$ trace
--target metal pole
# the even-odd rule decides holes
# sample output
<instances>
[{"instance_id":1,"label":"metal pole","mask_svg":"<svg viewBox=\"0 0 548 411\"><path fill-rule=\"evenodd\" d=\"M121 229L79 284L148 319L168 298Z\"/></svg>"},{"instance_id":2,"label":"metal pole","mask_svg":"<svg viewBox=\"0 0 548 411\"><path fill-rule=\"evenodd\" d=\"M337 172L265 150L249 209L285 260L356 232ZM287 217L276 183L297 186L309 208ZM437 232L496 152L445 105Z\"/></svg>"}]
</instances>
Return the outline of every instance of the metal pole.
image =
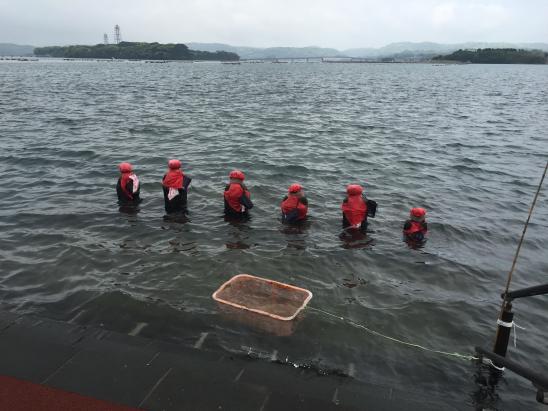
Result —
<instances>
[{"instance_id":1,"label":"metal pole","mask_svg":"<svg viewBox=\"0 0 548 411\"><path fill-rule=\"evenodd\" d=\"M537 388L537 394L536 398L537 402L541 403L542 404L548 404L548 397L546 397L544 390L540 388Z\"/></svg>"},{"instance_id":2,"label":"metal pole","mask_svg":"<svg viewBox=\"0 0 548 411\"><path fill-rule=\"evenodd\" d=\"M501 357L481 347L475 347L477 352L481 357L483 356L490 359L494 362L498 362L498 363L531 382L537 389L541 389L544 391L548 390L548 376L539 372L538 371L524 366L512 360Z\"/></svg>"},{"instance_id":3,"label":"metal pole","mask_svg":"<svg viewBox=\"0 0 548 411\"><path fill-rule=\"evenodd\" d=\"M509 292L505 294L501 294L501 298L508 300L513 300L519 298L548 294L548 283L540 285L529 287Z\"/></svg>"},{"instance_id":4,"label":"metal pole","mask_svg":"<svg viewBox=\"0 0 548 411\"><path fill-rule=\"evenodd\" d=\"M508 324L512 324L514 315L512 311L512 305L509 301L505 303L497 328L497 330L493 352L503 357L505 357L507 350L509 340L512 329L512 325L508 326Z\"/></svg>"}]
</instances>

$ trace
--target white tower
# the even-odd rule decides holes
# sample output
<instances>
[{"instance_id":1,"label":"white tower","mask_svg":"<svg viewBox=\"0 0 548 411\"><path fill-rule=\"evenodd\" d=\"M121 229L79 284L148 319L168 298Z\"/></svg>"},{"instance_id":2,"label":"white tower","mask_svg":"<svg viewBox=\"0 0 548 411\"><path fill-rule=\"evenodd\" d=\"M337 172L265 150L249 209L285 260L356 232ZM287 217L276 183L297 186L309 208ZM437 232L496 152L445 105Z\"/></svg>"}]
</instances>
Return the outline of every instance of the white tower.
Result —
<instances>
[{"instance_id":1,"label":"white tower","mask_svg":"<svg viewBox=\"0 0 548 411\"><path fill-rule=\"evenodd\" d=\"M120 29L120 27L117 23L114 28L114 40L115 44L119 44L122 40Z\"/></svg>"}]
</instances>

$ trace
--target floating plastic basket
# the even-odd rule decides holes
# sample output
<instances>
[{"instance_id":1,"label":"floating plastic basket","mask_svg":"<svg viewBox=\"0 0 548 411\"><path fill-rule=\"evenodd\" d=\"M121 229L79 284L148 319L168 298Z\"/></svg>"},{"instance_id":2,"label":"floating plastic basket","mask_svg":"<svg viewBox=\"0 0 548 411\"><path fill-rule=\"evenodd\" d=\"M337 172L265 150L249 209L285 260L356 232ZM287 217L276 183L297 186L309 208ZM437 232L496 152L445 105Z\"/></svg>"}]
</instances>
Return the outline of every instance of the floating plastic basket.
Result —
<instances>
[{"instance_id":1,"label":"floating plastic basket","mask_svg":"<svg viewBox=\"0 0 548 411\"><path fill-rule=\"evenodd\" d=\"M235 276L221 286L213 295L213 299L220 303L225 304L243 310L270 317L277 320L290 321L294 319L306 306L312 297L312 293L308 290L275 281L246 274L240 274Z\"/></svg>"}]
</instances>

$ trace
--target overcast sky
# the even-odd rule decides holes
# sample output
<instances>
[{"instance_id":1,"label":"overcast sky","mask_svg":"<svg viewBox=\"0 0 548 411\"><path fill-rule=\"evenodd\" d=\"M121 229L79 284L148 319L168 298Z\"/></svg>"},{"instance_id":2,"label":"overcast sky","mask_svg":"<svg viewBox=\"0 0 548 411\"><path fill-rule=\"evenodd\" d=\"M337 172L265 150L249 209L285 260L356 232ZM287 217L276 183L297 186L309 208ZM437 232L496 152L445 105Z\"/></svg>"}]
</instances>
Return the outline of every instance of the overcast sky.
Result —
<instances>
[{"instance_id":1,"label":"overcast sky","mask_svg":"<svg viewBox=\"0 0 548 411\"><path fill-rule=\"evenodd\" d=\"M184 42L218 42L241 46L307 46L312 45L342 49L358 47L377 47L400 41L431 41L443 43L453 43L470 41L509 42L548 42L548 0L132 0L0 0L0 41L34 45L95 44L101 42L105 31L112 40L114 24L120 24L123 40L132 41Z\"/></svg>"}]
</instances>

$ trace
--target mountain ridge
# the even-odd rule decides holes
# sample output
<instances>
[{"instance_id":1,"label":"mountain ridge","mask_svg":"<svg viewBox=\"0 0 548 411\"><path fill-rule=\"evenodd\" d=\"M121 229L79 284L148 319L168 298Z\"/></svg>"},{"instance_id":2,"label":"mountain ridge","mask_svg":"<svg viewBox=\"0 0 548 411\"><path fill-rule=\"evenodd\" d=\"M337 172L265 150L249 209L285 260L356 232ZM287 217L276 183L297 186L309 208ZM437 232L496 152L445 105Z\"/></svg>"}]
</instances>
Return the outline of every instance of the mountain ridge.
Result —
<instances>
[{"instance_id":1,"label":"mountain ridge","mask_svg":"<svg viewBox=\"0 0 548 411\"><path fill-rule=\"evenodd\" d=\"M302 47L266 47L268 48L234 46L222 43L206 43L190 42L186 44L191 48L207 51L230 51L238 54L243 59L286 58L308 58L331 57L376 58L392 57L403 54L410 55L432 56L456 51L460 49L493 48L515 48L548 50L548 43L517 43L495 42L472 42L449 44L429 42L403 42L391 43L385 46L377 48L354 48L342 50L314 46Z\"/></svg>"},{"instance_id":2,"label":"mountain ridge","mask_svg":"<svg viewBox=\"0 0 548 411\"><path fill-rule=\"evenodd\" d=\"M339 57L368 58L376 59L403 56L409 57L416 56L422 58L427 58L442 54L448 54L461 49L498 48L537 49L548 52L548 43L535 42L527 43L487 42L470 42L449 44L430 42L395 42L382 47L374 48L351 48L343 50L315 46L301 47L259 47L237 46L221 43L189 42L185 45L194 50L207 51L211 52L222 51L237 53L241 59L272 59L295 58L335 58ZM0 43L0 56L28 56L33 54L34 46L9 43Z\"/></svg>"},{"instance_id":3,"label":"mountain ridge","mask_svg":"<svg viewBox=\"0 0 548 411\"><path fill-rule=\"evenodd\" d=\"M28 45L22 45L11 43L0 43L0 56L32 56L33 54L34 46Z\"/></svg>"},{"instance_id":4,"label":"mountain ridge","mask_svg":"<svg viewBox=\"0 0 548 411\"><path fill-rule=\"evenodd\" d=\"M186 44L191 48L211 52L220 50L225 51L230 51L238 54L241 59L259 59L282 58L310 58L333 57L343 57L343 54L338 50L331 48L324 48L315 46L299 47L269 47L265 48L241 46L233 46L221 43L206 43L190 42Z\"/></svg>"}]
</instances>

